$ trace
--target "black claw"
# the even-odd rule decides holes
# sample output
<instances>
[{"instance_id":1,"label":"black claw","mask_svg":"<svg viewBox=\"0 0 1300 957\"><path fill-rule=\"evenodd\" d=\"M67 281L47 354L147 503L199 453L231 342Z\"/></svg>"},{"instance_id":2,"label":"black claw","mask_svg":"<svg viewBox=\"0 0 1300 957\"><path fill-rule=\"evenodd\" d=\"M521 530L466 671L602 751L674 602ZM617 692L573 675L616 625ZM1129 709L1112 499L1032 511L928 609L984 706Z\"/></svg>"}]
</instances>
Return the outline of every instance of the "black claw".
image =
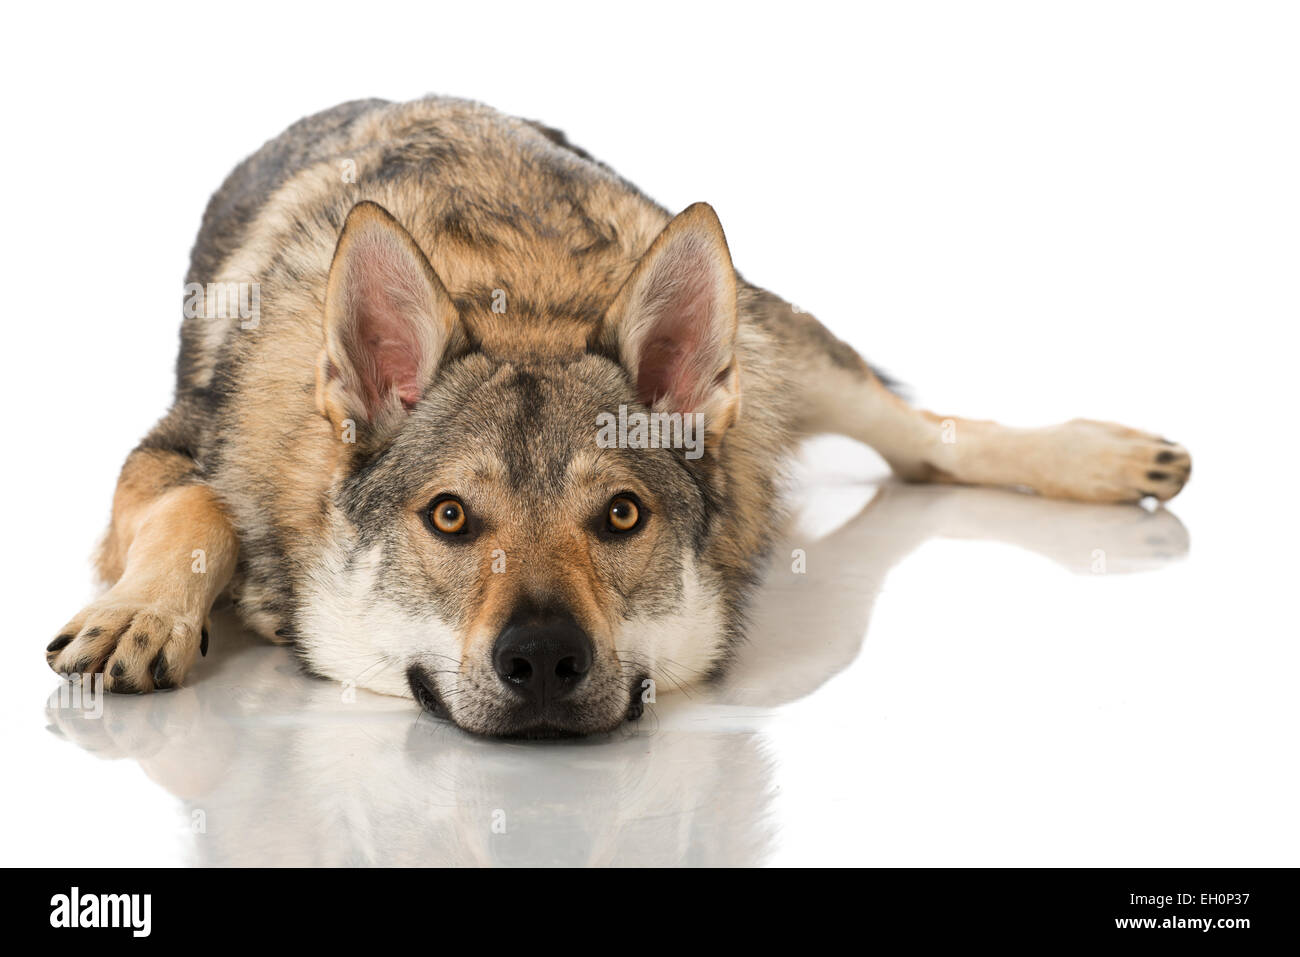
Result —
<instances>
[{"instance_id":1,"label":"black claw","mask_svg":"<svg viewBox=\"0 0 1300 957\"><path fill-rule=\"evenodd\" d=\"M128 678L115 677L114 684L110 690L114 693L119 694L136 694L140 693L140 689L132 679Z\"/></svg>"},{"instance_id":2,"label":"black claw","mask_svg":"<svg viewBox=\"0 0 1300 957\"><path fill-rule=\"evenodd\" d=\"M1177 456L1174 452L1166 450L1158 453L1155 460L1157 464L1169 464L1175 461Z\"/></svg>"},{"instance_id":3,"label":"black claw","mask_svg":"<svg viewBox=\"0 0 1300 957\"><path fill-rule=\"evenodd\" d=\"M84 673L90 668L92 661L89 657L82 657L71 666L70 673Z\"/></svg>"},{"instance_id":4,"label":"black claw","mask_svg":"<svg viewBox=\"0 0 1300 957\"><path fill-rule=\"evenodd\" d=\"M114 663L110 672L111 676L115 678L120 678L124 675L126 670L123 662L119 661Z\"/></svg>"},{"instance_id":5,"label":"black claw","mask_svg":"<svg viewBox=\"0 0 1300 957\"><path fill-rule=\"evenodd\" d=\"M201 630L201 637L200 650L201 656L206 656L209 642L209 633L205 625Z\"/></svg>"},{"instance_id":6,"label":"black claw","mask_svg":"<svg viewBox=\"0 0 1300 957\"><path fill-rule=\"evenodd\" d=\"M103 629L97 626L87 629L84 633L84 637L89 638L95 638L99 636L103 633Z\"/></svg>"},{"instance_id":7,"label":"black claw","mask_svg":"<svg viewBox=\"0 0 1300 957\"><path fill-rule=\"evenodd\" d=\"M73 640L74 636L70 634L65 634L57 637L48 645L46 651L50 653L56 652L61 650L69 644Z\"/></svg>"},{"instance_id":8,"label":"black claw","mask_svg":"<svg viewBox=\"0 0 1300 957\"><path fill-rule=\"evenodd\" d=\"M1161 471L1150 471L1145 475L1149 480L1159 482L1166 481L1169 477L1168 473Z\"/></svg>"},{"instance_id":9,"label":"black claw","mask_svg":"<svg viewBox=\"0 0 1300 957\"><path fill-rule=\"evenodd\" d=\"M167 663L163 652L159 652L152 663L151 670L155 688L161 690L167 689L173 686L167 675Z\"/></svg>"}]
</instances>

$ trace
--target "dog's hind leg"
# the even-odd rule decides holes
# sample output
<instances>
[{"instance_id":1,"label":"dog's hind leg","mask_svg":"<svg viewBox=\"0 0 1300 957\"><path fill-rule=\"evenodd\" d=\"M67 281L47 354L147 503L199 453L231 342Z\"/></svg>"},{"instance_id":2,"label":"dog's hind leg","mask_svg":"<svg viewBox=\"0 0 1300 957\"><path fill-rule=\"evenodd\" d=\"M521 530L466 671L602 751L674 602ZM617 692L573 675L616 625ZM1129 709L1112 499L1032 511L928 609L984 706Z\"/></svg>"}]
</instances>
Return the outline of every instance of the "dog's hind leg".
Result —
<instances>
[{"instance_id":1,"label":"dog's hind leg","mask_svg":"<svg viewBox=\"0 0 1300 957\"><path fill-rule=\"evenodd\" d=\"M1133 502L1149 496L1165 501L1178 493L1189 477L1191 464L1187 450L1160 437L1114 424L1081 419L1042 428L1013 428L990 422L939 415L914 408L893 392L851 348L830 336L810 315L791 313L791 344L801 354L806 368L799 369L793 398L796 426L802 434L840 433L868 444L882 455L898 475L909 480L1027 488L1046 496L1094 502Z\"/></svg>"},{"instance_id":2,"label":"dog's hind leg","mask_svg":"<svg viewBox=\"0 0 1300 957\"><path fill-rule=\"evenodd\" d=\"M111 588L71 620L47 648L47 662L60 674L105 674L105 687L125 694L169 687L181 681L198 655L206 652L206 619L213 602L229 582L237 556L237 539L230 522L212 490L201 481L194 459L176 438L175 409L126 460L115 491L111 524L99 554L98 569Z\"/></svg>"}]
</instances>

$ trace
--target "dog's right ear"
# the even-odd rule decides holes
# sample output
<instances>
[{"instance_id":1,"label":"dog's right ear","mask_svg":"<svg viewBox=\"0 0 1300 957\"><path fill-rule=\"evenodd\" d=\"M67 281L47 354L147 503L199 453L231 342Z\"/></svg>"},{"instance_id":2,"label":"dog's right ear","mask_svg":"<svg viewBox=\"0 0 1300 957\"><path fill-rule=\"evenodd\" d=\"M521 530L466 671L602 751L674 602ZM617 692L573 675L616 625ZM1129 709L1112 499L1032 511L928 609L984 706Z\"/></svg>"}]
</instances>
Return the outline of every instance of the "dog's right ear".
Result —
<instances>
[{"instance_id":1,"label":"dog's right ear","mask_svg":"<svg viewBox=\"0 0 1300 957\"><path fill-rule=\"evenodd\" d=\"M343 435L350 425L372 440L396 430L430 384L442 358L460 329L457 311L445 287L412 237L384 208L368 200L353 207L344 224L329 271L325 302L324 345L317 367L317 406Z\"/></svg>"}]
</instances>

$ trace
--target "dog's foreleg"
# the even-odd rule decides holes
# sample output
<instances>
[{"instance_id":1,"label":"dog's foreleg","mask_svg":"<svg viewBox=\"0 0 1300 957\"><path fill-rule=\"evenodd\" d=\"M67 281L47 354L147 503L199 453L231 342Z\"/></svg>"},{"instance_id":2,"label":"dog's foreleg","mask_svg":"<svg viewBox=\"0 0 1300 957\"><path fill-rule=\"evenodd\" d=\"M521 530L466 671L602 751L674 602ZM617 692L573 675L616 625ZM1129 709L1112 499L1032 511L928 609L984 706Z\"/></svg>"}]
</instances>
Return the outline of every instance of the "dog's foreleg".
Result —
<instances>
[{"instance_id":1,"label":"dog's foreleg","mask_svg":"<svg viewBox=\"0 0 1300 957\"><path fill-rule=\"evenodd\" d=\"M801 333L809 368L801 371L795 407L799 429L806 434L825 432L843 434L874 447L901 477L911 480L1027 488L1046 496L1095 502L1133 502L1149 496L1165 501L1178 493L1189 478L1191 463L1186 449L1159 437L1114 424L1081 419L1043 428L1013 428L990 422L939 415L914 408L890 390L852 350L823 331ZM816 322L807 315L797 319Z\"/></svg>"},{"instance_id":2,"label":"dog's foreleg","mask_svg":"<svg viewBox=\"0 0 1300 957\"><path fill-rule=\"evenodd\" d=\"M99 557L100 572L112 587L72 619L47 648L47 661L60 674L105 674L105 686L111 691L130 693L170 687L181 681L200 653L206 653L206 620L212 604L230 580L237 556L237 540L230 522L211 489L196 479L193 460L178 452L142 447L131 454L124 465L114 498L112 523Z\"/></svg>"}]
</instances>

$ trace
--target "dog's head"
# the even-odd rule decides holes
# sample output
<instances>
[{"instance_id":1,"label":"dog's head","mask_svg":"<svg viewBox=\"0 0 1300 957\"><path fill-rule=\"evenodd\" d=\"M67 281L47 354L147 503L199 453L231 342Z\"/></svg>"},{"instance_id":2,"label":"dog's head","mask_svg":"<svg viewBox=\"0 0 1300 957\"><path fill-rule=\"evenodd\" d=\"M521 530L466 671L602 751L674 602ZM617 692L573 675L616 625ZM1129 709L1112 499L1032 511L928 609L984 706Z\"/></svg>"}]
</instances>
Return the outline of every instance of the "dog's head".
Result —
<instances>
[{"instance_id":1,"label":"dog's head","mask_svg":"<svg viewBox=\"0 0 1300 957\"><path fill-rule=\"evenodd\" d=\"M709 529L717 449L739 410L736 280L720 227L710 207L698 204L673 219L634 268L598 323L568 352L492 348L481 341L412 237L379 206L363 202L348 216L331 267L326 296L325 345L318 370L317 402L343 445L321 552L299 613L301 651L316 671L383 692L408 694L469 730L506 736L602 732L637 714L654 682L685 682L702 676L718 658L724 642L719 595L699 557ZM545 317L560 327L573 317ZM497 326L511 319L507 303Z\"/></svg>"}]
</instances>

